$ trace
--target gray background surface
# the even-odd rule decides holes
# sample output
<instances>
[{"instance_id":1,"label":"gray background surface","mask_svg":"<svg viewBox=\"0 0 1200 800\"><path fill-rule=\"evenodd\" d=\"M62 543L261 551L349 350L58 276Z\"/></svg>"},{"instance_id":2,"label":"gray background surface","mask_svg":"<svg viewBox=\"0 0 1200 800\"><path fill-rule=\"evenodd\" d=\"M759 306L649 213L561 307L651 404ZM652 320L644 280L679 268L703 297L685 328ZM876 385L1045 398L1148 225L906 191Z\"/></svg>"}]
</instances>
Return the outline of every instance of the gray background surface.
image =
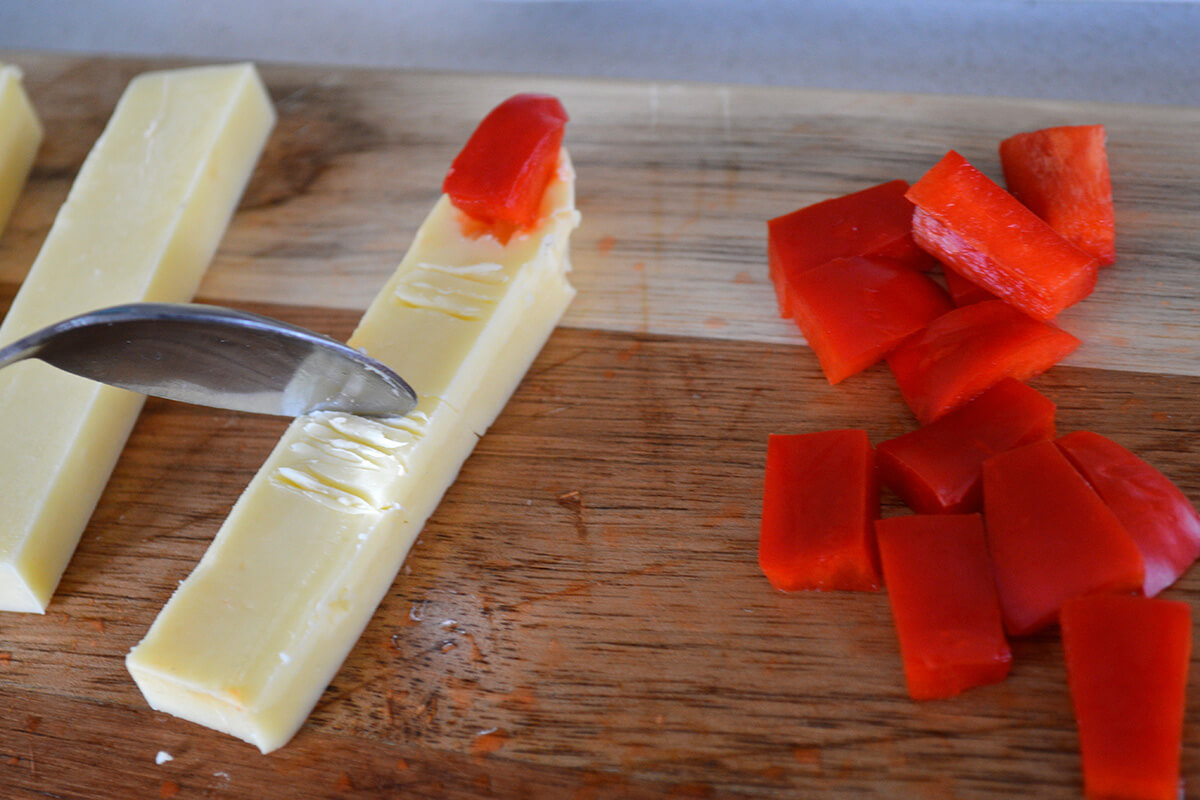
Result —
<instances>
[{"instance_id":1,"label":"gray background surface","mask_svg":"<svg viewBox=\"0 0 1200 800\"><path fill-rule=\"evenodd\" d=\"M815 0L811 2L772 0L575 0L516 2L497 0L127 0L0 0L0 48L478 71L992 95L1200 105L1200 4L1193 2L1135 2L1055 0Z\"/></svg>"}]
</instances>

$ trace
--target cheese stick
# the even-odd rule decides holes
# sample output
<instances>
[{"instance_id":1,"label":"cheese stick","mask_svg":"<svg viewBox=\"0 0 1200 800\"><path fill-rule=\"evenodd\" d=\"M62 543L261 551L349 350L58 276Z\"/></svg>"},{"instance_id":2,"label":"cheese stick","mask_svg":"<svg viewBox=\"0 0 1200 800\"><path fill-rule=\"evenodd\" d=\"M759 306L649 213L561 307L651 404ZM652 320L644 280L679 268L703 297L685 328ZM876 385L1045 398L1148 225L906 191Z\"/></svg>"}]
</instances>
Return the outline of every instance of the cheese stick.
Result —
<instances>
[{"instance_id":1,"label":"cheese stick","mask_svg":"<svg viewBox=\"0 0 1200 800\"><path fill-rule=\"evenodd\" d=\"M0 233L4 230L17 199L24 185L43 135L43 128L21 84L22 73L16 66L0 65Z\"/></svg>"},{"instance_id":2,"label":"cheese stick","mask_svg":"<svg viewBox=\"0 0 1200 800\"><path fill-rule=\"evenodd\" d=\"M545 192L539 224L502 244L490 235L464 236L462 215L444 195L420 228L407 255L371 305L349 342L394 368L421 396L417 409L406 418L381 420L324 411L296 419L236 504L197 569L178 587L126 664L151 707L232 734L268 752L285 744L302 724L354 644L401 567L411 545L478 440L499 413L575 294L568 281L568 237L580 218L574 207L574 175L565 151L561 151L557 175Z\"/></svg>"},{"instance_id":3,"label":"cheese stick","mask_svg":"<svg viewBox=\"0 0 1200 800\"><path fill-rule=\"evenodd\" d=\"M274 111L253 65L234 65L146 73L131 82L83 166L0 330L0 344L7 344L48 324L101 307L136 301L178 302L191 299L210 261L274 121ZM138 414L144 397L62 372L32 359L0 370L0 610L43 613L75 548Z\"/></svg>"}]
</instances>

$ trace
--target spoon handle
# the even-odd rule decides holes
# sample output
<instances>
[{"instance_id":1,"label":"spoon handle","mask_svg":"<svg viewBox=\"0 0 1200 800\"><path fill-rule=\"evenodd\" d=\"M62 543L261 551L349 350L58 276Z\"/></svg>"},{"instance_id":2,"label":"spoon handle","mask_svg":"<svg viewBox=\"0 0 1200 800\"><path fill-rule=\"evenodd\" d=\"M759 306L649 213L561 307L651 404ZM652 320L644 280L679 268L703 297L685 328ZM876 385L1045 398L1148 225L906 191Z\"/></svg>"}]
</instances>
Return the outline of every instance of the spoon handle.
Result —
<instances>
[{"instance_id":1,"label":"spoon handle","mask_svg":"<svg viewBox=\"0 0 1200 800\"><path fill-rule=\"evenodd\" d=\"M0 369L22 360L36 356L41 347L42 340L38 337L38 333L43 333L45 329L36 333L18 340L0 349Z\"/></svg>"}]
</instances>

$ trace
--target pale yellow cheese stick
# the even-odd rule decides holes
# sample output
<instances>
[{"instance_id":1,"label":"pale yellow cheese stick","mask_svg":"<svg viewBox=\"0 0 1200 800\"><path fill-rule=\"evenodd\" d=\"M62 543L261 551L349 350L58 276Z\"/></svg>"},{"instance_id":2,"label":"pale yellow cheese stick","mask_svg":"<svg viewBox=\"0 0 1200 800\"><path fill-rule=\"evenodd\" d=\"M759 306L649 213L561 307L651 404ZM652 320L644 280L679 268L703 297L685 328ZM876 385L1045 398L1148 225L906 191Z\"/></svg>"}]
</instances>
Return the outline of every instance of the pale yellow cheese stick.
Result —
<instances>
[{"instance_id":1,"label":"pale yellow cheese stick","mask_svg":"<svg viewBox=\"0 0 1200 800\"><path fill-rule=\"evenodd\" d=\"M0 345L64 318L110 305L138 301L180 302L191 299L213 255L276 117L254 66L244 64L146 73L131 82L82 168L0 330ZM26 361L0 370L0 610L44 612L141 408L143 397L64 373L37 361Z\"/></svg>"},{"instance_id":2,"label":"pale yellow cheese stick","mask_svg":"<svg viewBox=\"0 0 1200 800\"><path fill-rule=\"evenodd\" d=\"M443 196L424 223L402 263L374 301L349 342L397 370L421 395L417 410L404 419L374 420L328 412L297 418L239 500L196 570L183 582L126 661L129 670L152 707L239 737L268 752L285 744L300 727L349 652L400 569L409 548L477 441L501 410L575 294L568 281L568 237L580 219L574 208L573 173L563 150L557 176L544 197L542 223L503 245L491 237L464 237L459 213Z\"/></svg>"},{"instance_id":3,"label":"pale yellow cheese stick","mask_svg":"<svg viewBox=\"0 0 1200 800\"><path fill-rule=\"evenodd\" d=\"M22 73L16 66L0 65L0 234L4 230L31 168L38 148L43 137L43 128L21 83Z\"/></svg>"}]
</instances>

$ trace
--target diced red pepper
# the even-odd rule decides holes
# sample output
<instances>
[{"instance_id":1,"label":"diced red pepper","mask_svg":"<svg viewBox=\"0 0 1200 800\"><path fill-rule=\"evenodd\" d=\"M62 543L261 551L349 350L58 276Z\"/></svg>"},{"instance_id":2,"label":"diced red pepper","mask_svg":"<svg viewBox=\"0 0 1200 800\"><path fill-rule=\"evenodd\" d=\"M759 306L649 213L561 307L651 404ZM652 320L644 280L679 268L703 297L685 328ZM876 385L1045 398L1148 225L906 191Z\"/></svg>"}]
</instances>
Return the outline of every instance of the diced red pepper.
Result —
<instances>
[{"instance_id":1,"label":"diced red pepper","mask_svg":"<svg viewBox=\"0 0 1200 800\"><path fill-rule=\"evenodd\" d=\"M955 306L959 307L989 300L997 299L996 296L961 275L952 269L943 266L943 275L945 279L947 289Z\"/></svg>"},{"instance_id":2,"label":"diced red pepper","mask_svg":"<svg viewBox=\"0 0 1200 800\"><path fill-rule=\"evenodd\" d=\"M1079 733L1085 796L1091 800L1127 799L1146 800L1175 800L1182 796L1180 765L1187 679L1191 650L1191 611L1186 603L1132 596L1102 595L1077 598L1062 605L1061 624L1068 680Z\"/></svg>"},{"instance_id":3,"label":"diced red pepper","mask_svg":"<svg viewBox=\"0 0 1200 800\"><path fill-rule=\"evenodd\" d=\"M1106 137L1103 125L1054 127L1013 136L1001 142L999 150L1007 188L1014 196L1065 238L1081 249L1097 258L1102 265L1113 264L1115 256L1114 205L1105 142Z\"/></svg>"},{"instance_id":4,"label":"diced red pepper","mask_svg":"<svg viewBox=\"0 0 1200 800\"><path fill-rule=\"evenodd\" d=\"M911 509L921 514L968 513L982 508L982 463L992 455L1035 441L1054 438L1055 432L1055 404L1041 393L1012 378L1004 378L980 396L924 427L879 444L876 452L881 481L899 495Z\"/></svg>"},{"instance_id":5,"label":"diced red pepper","mask_svg":"<svg viewBox=\"0 0 1200 800\"><path fill-rule=\"evenodd\" d=\"M1133 540L1113 514L1052 441L1040 441L993 456L983 464L984 503L988 537L1006 628L1011 635L1029 634L1054 622L1063 601L1089 593L1139 591L1144 578L1143 560Z\"/></svg>"},{"instance_id":6,"label":"diced red pepper","mask_svg":"<svg viewBox=\"0 0 1200 800\"><path fill-rule=\"evenodd\" d=\"M557 166L567 115L559 100L549 95L518 94L502 102L483 119L452 164L443 183L443 189L455 206L476 220L507 232L529 227L537 221L542 198Z\"/></svg>"},{"instance_id":7,"label":"diced red pepper","mask_svg":"<svg viewBox=\"0 0 1200 800\"><path fill-rule=\"evenodd\" d=\"M978 514L896 517L876 522L877 539L890 604L897 631L910 696L918 700L951 697L975 686L1003 681L1010 668L1011 654L1003 629L1001 614L981 519Z\"/></svg>"},{"instance_id":8,"label":"diced red pepper","mask_svg":"<svg viewBox=\"0 0 1200 800\"><path fill-rule=\"evenodd\" d=\"M861 430L842 430L803 434L769 436L759 551L759 565L775 588L785 591L806 589L825 590L874 590L880 587L878 556L872 527L879 510L878 484L875 475L875 458L866 433Z\"/></svg>"},{"instance_id":9,"label":"diced red pepper","mask_svg":"<svg viewBox=\"0 0 1200 800\"><path fill-rule=\"evenodd\" d=\"M895 180L847 195L820 202L770 220L768 224L768 259L769 273L775 286L781 316L792 318L789 284L792 277L833 259L865 255L873 255L896 259L916 269L931 269L935 264L934 260L914 243L911 234L913 204L904 197L910 185L904 180Z\"/></svg>"},{"instance_id":10,"label":"diced red pepper","mask_svg":"<svg viewBox=\"0 0 1200 800\"><path fill-rule=\"evenodd\" d=\"M1060 438L1057 444L1122 523L1140 550L1145 562L1145 578L1142 590L1146 596L1154 596L1173 583L1200 557L1200 515L1182 491L1158 470L1117 443L1096 433L1080 431Z\"/></svg>"},{"instance_id":11,"label":"diced red pepper","mask_svg":"<svg viewBox=\"0 0 1200 800\"><path fill-rule=\"evenodd\" d=\"M1038 319L1049 319L1092 292L1096 280L1097 260L1061 237L1049 225L952 150L908 190L907 197L918 206L912 221L914 240L944 264L990 292Z\"/></svg>"},{"instance_id":12,"label":"diced red pepper","mask_svg":"<svg viewBox=\"0 0 1200 800\"><path fill-rule=\"evenodd\" d=\"M1051 367L1078 347L1080 340L1050 323L1032 319L999 299L957 308L934 321L924 330L905 341L887 356L888 364L895 375L904 399L922 424L927 424L980 394L1006 376L1024 381Z\"/></svg>"},{"instance_id":13,"label":"diced red pepper","mask_svg":"<svg viewBox=\"0 0 1200 800\"><path fill-rule=\"evenodd\" d=\"M878 362L899 343L954 307L945 293L930 277L894 260L874 257L856 257L832 260L790 278L794 318L816 355L829 382L834 384Z\"/></svg>"}]
</instances>

